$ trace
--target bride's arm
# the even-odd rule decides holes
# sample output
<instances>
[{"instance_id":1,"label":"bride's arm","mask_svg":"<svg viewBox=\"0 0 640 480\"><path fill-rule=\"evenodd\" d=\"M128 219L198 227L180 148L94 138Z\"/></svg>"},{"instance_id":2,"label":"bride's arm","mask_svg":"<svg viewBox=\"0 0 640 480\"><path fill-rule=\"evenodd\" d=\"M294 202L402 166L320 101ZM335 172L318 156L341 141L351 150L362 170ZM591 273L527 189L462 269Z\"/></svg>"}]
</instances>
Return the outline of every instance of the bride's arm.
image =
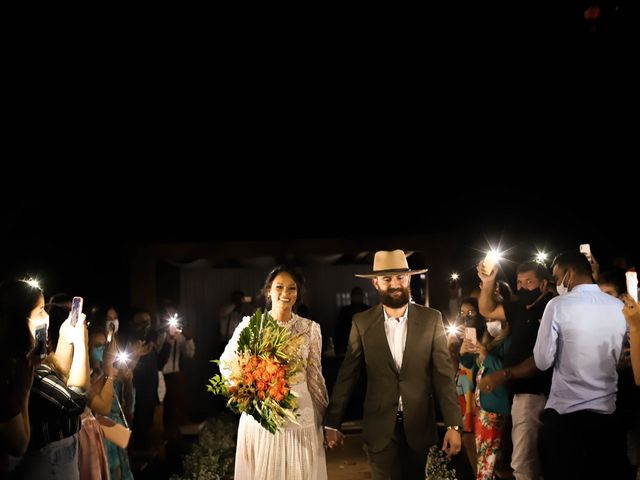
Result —
<instances>
[{"instance_id":1,"label":"bride's arm","mask_svg":"<svg viewBox=\"0 0 640 480\"><path fill-rule=\"evenodd\" d=\"M319 324L313 322L311 327L310 338L309 355L307 365L307 384L313 402L318 426L322 425L322 421L328 404L328 396L324 378L322 374L321 360L322 344L321 330Z\"/></svg>"}]
</instances>

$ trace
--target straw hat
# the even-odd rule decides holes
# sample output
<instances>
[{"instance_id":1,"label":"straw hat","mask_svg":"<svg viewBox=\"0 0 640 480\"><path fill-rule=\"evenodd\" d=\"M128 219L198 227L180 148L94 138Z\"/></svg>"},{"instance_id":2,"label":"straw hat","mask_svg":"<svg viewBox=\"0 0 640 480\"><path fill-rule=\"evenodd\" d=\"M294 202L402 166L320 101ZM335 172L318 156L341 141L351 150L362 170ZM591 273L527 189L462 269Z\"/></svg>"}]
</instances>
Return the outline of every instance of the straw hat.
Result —
<instances>
[{"instance_id":1,"label":"straw hat","mask_svg":"<svg viewBox=\"0 0 640 480\"><path fill-rule=\"evenodd\" d=\"M400 274L406 274L413 275L426 272L429 269L410 270L406 257L402 250L395 250L393 251L380 251L376 252L373 264L373 270L371 274L357 274L354 276L361 278L374 278L378 276L382 276Z\"/></svg>"}]
</instances>

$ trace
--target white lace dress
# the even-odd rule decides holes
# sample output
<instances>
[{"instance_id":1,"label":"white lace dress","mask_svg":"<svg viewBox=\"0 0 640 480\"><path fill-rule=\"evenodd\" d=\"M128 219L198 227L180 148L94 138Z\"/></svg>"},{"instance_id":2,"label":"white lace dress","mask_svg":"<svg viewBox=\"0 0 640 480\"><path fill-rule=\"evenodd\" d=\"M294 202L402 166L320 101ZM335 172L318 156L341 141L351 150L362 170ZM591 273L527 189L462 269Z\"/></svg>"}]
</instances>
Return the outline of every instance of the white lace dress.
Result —
<instances>
[{"instance_id":1,"label":"white lace dress","mask_svg":"<svg viewBox=\"0 0 640 480\"><path fill-rule=\"evenodd\" d=\"M327 480L326 460L323 443L322 421L328 402L328 396L321 368L321 330L317 323L294 314L292 320L286 324L279 324L290 329L292 335L301 335L304 340L299 350L302 366L301 373L290 379L292 391L297 394L299 405L297 412L299 426L288 421L275 434L271 434L249 415L242 413L239 424L235 465L235 480ZM226 377L230 373L224 364L234 357L240 332L248 325L249 317L245 317L236 329L220 359L220 369Z\"/></svg>"}]
</instances>

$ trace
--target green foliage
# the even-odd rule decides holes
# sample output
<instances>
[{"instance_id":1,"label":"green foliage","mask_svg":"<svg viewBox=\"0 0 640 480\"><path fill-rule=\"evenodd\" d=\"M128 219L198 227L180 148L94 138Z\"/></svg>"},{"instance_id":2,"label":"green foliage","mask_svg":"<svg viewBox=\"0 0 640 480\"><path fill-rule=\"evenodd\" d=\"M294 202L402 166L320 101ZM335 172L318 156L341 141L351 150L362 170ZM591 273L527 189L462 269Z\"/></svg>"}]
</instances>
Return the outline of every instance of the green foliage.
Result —
<instances>
[{"instance_id":1,"label":"green foliage","mask_svg":"<svg viewBox=\"0 0 640 480\"><path fill-rule=\"evenodd\" d=\"M456 471L450 467L450 460L442 450L435 445L430 448L427 459L426 472L426 480L457 480Z\"/></svg>"},{"instance_id":2,"label":"green foliage","mask_svg":"<svg viewBox=\"0 0 640 480\"><path fill-rule=\"evenodd\" d=\"M224 374L216 374L208 380L207 391L227 397L227 407L237 413L245 413L251 416L270 432L274 433L288 420L297 424L296 411L298 404L296 397L291 390L288 381L298 368L299 362L296 353L302 339L297 336L291 337L288 329L280 326L266 311L257 310L250 318L248 324L239 334L235 356L231 359L227 359L221 369Z\"/></svg>"},{"instance_id":3,"label":"green foliage","mask_svg":"<svg viewBox=\"0 0 640 480\"><path fill-rule=\"evenodd\" d=\"M183 457L183 475L173 475L170 480L230 480L233 476L237 429L237 420L229 415L222 415L209 420L189 453Z\"/></svg>"}]
</instances>

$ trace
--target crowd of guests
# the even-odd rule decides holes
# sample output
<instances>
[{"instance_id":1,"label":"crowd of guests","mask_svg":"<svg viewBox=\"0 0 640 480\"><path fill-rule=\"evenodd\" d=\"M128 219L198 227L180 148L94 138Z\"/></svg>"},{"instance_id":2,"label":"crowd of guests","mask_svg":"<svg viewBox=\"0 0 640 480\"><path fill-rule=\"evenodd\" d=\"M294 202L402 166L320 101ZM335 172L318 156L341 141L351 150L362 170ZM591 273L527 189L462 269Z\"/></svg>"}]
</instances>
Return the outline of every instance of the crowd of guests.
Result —
<instances>
[{"instance_id":1,"label":"crowd of guests","mask_svg":"<svg viewBox=\"0 0 640 480\"><path fill-rule=\"evenodd\" d=\"M451 357L458 368L456 382L463 423L463 442L471 460L478 480L496 479L496 465L511 466L517 480L582 478L635 479L640 473L640 376L640 314L637 303L626 291L625 270L610 269L601 273L596 261L576 251L557 256L550 269L538 262L524 263L517 268L517 291L514 296L504 295L497 289L497 268L487 274L480 263L477 270L481 288L459 301L459 315L448 337ZM474 328L477 338L464 334ZM504 451L504 445L512 445L512 451Z\"/></svg>"},{"instance_id":2,"label":"crowd of guests","mask_svg":"<svg viewBox=\"0 0 640 480\"><path fill-rule=\"evenodd\" d=\"M0 374L0 477L17 479L52 478L99 480L133 478L128 448L144 451L151 448L150 434L156 409L165 396L164 381L166 377L165 422L164 430L170 442L175 435L182 408L181 399L184 391L179 380L181 358L194 356L195 346L186 327L183 333L178 322L173 322L166 328L158 328L149 312L137 311L122 325L116 307L92 307L74 323L70 316L72 297L57 293L46 305L43 291L34 280L10 280L0 284L0 353L5 368ZM117 437L111 433L115 424L119 424Z\"/></svg>"},{"instance_id":3,"label":"crowd of guests","mask_svg":"<svg viewBox=\"0 0 640 480\"><path fill-rule=\"evenodd\" d=\"M287 423L276 435L265 431L251 416L241 416L235 470L236 478L327 478L324 448L334 448L344 442L340 429L348 401L360 376L367 375L368 383L364 404L363 437L374 479L423 478L428 447L437 441L434 398L438 401L445 428L441 447L450 457L460 453L462 445L472 460L476 480L495 479L497 463L510 464L517 480L594 479L636 479L640 457L640 306L626 291L625 270L601 271L595 260L573 250L556 257L550 269L537 261L518 266L515 295L506 282L498 281L498 268L487 272L482 261L478 266L479 289L459 299L457 319L446 336L440 312L411 302L410 277L426 270L410 270L402 250L376 252L373 272L356 276L371 280L381 302L370 308L362 302L362 289L353 289L351 309L345 309L339 328L350 332L347 341L336 346L346 353L330 400L321 371L322 340L319 325L298 312L305 284L297 270L281 265L270 272L261 291L274 319L292 334L299 374L290 386L300 401L298 423ZM146 449L156 408L164 398L164 427L169 441L178 441L184 398L183 358L194 357L195 345L190 331L182 329L174 306L164 304L162 325L146 311L138 311L122 326L116 308L92 309L74 325L69 314L72 298L60 294L45 304L43 291L34 281L14 280L0 284L0 351L6 368L0 373L0 473L11 478L132 479L127 446L105 439L105 421L133 427L132 444ZM221 312L221 335L228 342L221 358L221 372L235 359L237 340L248 320L242 318L248 308L241 292L234 292L231 305Z\"/></svg>"}]
</instances>

